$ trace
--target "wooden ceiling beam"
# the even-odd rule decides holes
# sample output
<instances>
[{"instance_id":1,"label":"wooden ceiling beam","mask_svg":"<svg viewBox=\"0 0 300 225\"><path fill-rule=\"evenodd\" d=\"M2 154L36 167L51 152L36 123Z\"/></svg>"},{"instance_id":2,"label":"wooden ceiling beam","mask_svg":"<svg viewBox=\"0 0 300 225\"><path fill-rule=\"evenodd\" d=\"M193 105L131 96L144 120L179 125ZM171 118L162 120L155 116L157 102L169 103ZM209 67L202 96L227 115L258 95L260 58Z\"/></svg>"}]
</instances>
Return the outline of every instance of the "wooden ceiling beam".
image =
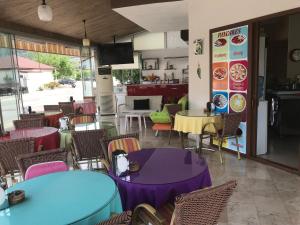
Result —
<instances>
[{"instance_id":1,"label":"wooden ceiling beam","mask_svg":"<svg viewBox=\"0 0 300 225\"><path fill-rule=\"evenodd\" d=\"M133 6L148 4L159 3L167 2L181 1L183 0L128 0L124 1L116 0L111 0L111 9L118 8Z\"/></svg>"},{"instance_id":2,"label":"wooden ceiling beam","mask_svg":"<svg viewBox=\"0 0 300 225\"><path fill-rule=\"evenodd\" d=\"M1 20L0 21L0 31L14 34L31 38L37 38L52 41L59 41L67 44L74 45L80 45L82 42L82 40L67 36L57 33L47 31L40 29L35 28L7 21Z\"/></svg>"}]
</instances>

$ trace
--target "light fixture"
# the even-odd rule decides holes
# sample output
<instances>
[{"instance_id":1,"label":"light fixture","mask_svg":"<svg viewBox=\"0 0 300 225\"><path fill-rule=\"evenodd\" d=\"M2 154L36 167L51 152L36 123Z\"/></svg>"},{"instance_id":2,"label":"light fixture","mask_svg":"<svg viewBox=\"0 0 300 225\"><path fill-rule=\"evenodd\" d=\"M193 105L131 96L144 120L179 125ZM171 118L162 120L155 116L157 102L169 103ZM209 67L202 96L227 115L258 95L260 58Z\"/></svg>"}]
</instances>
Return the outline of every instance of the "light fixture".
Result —
<instances>
[{"instance_id":1,"label":"light fixture","mask_svg":"<svg viewBox=\"0 0 300 225\"><path fill-rule=\"evenodd\" d=\"M86 24L86 20L83 20L84 28L84 35L85 33L83 40L82 38L82 43L84 47L89 47L90 45L90 41L87 37L86 26L85 22Z\"/></svg>"},{"instance_id":2,"label":"light fixture","mask_svg":"<svg viewBox=\"0 0 300 225\"><path fill-rule=\"evenodd\" d=\"M45 21L47 22L52 21L53 18L52 9L49 5L47 5L45 0L43 0L41 5L38 6L38 16L41 21Z\"/></svg>"}]
</instances>

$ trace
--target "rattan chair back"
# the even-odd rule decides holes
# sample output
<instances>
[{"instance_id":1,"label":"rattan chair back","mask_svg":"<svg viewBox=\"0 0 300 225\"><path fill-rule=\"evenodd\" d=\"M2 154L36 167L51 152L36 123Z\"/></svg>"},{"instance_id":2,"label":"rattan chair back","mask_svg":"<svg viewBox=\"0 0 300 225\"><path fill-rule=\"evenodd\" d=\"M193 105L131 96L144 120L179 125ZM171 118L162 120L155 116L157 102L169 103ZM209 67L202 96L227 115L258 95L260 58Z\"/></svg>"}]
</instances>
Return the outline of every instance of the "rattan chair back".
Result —
<instances>
[{"instance_id":1,"label":"rattan chair back","mask_svg":"<svg viewBox=\"0 0 300 225\"><path fill-rule=\"evenodd\" d=\"M30 119L14 120L13 122L15 129L32 128L43 127L44 125L44 118L32 118L34 119Z\"/></svg>"},{"instance_id":2,"label":"rattan chair back","mask_svg":"<svg viewBox=\"0 0 300 225\"><path fill-rule=\"evenodd\" d=\"M9 173L12 173L19 170L19 169L18 165L16 161L16 157L22 154L29 153L33 153L34 151L34 139L30 138L26 138L24 139L19 139L3 141L0 142L0 171L3 176Z\"/></svg>"},{"instance_id":3,"label":"rattan chair back","mask_svg":"<svg viewBox=\"0 0 300 225\"><path fill-rule=\"evenodd\" d=\"M223 123L222 136L235 136L238 129L241 121L242 121L242 113L225 113L223 117Z\"/></svg>"},{"instance_id":4,"label":"rattan chair back","mask_svg":"<svg viewBox=\"0 0 300 225\"><path fill-rule=\"evenodd\" d=\"M70 124L73 125L85 123L92 123L96 121L96 117L95 114L82 114L80 115L76 115L72 116L70 120Z\"/></svg>"},{"instance_id":5,"label":"rattan chair back","mask_svg":"<svg viewBox=\"0 0 300 225\"><path fill-rule=\"evenodd\" d=\"M44 113L32 113L28 114L20 114L20 118L21 120L28 119L35 119L39 118L37 119L41 118L43 119L45 115Z\"/></svg>"},{"instance_id":6,"label":"rattan chair back","mask_svg":"<svg viewBox=\"0 0 300 225\"><path fill-rule=\"evenodd\" d=\"M96 225L128 225L132 224L131 221L132 212L130 211L126 211L118 215L113 216L108 220L102 222Z\"/></svg>"},{"instance_id":7,"label":"rattan chair back","mask_svg":"<svg viewBox=\"0 0 300 225\"><path fill-rule=\"evenodd\" d=\"M60 106L58 105L44 105L44 109L45 113L47 111L60 111Z\"/></svg>"},{"instance_id":8,"label":"rattan chair back","mask_svg":"<svg viewBox=\"0 0 300 225\"><path fill-rule=\"evenodd\" d=\"M69 115L73 115L75 113L74 109L73 102L59 102L59 107L62 111L64 115L68 116Z\"/></svg>"},{"instance_id":9,"label":"rattan chair back","mask_svg":"<svg viewBox=\"0 0 300 225\"><path fill-rule=\"evenodd\" d=\"M170 104L168 105L168 104L164 106L166 107L168 112L171 117L175 117L175 116L177 113L178 112L182 110L182 105L180 104Z\"/></svg>"},{"instance_id":10,"label":"rattan chair back","mask_svg":"<svg viewBox=\"0 0 300 225\"><path fill-rule=\"evenodd\" d=\"M46 162L58 161L62 161L66 163L67 165L67 156L68 152L63 149L54 149L50 150L38 152L23 154L17 156L16 159L18 167L24 179L27 170L30 166L36 164Z\"/></svg>"},{"instance_id":11,"label":"rattan chair back","mask_svg":"<svg viewBox=\"0 0 300 225\"><path fill-rule=\"evenodd\" d=\"M186 225L184 224L193 225L216 225L221 213L226 205L227 202L234 190L237 185L237 181L230 181L222 185L211 188L196 191L176 197L175 204L175 209L174 213L175 217L174 224L177 225Z\"/></svg>"},{"instance_id":12,"label":"rattan chair back","mask_svg":"<svg viewBox=\"0 0 300 225\"><path fill-rule=\"evenodd\" d=\"M72 131L72 135L73 141L75 148L75 155L76 159L80 161L83 160L88 160L98 158L104 158L105 156L104 152L102 148L101 141L102 140L106 137L106 130L104 129L95 129L97 130L76 131Z\"/></svg>"},{"instance_id":13,"label":"rattan chair back","mask_svg":"<svg viewBox=\"0 0 300 225\"><path fill-rule=\"evenodd\" d=\"M126 138L134 138L138 140L139 140L139 133L130 133L132 134L127 134L115 136L103 139L101 142L102 149L104 150L105 158L106 160L111 161L109 160L108 147L110 142L116 140Z\"/></svg>"}]
</instances>

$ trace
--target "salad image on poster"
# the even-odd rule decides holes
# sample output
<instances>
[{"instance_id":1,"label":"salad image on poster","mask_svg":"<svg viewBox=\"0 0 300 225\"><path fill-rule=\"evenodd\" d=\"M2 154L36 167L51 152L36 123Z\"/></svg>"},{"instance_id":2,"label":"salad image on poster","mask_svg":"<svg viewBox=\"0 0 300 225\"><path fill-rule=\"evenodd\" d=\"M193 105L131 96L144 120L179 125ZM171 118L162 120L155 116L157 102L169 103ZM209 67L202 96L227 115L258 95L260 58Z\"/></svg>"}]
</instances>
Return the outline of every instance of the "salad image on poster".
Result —
<instances>
[{"instance_id":1,"label":"salad image on poster","mask_svg":"<svg viewBox=\"0 0 300 225\"><path fill-rule=\"evenodd\" d=\"M215 111L218 112L222 113L223 112L228 112L228 93L226 92L213 92L212 100L215 105Z\"/></svg>"}]
</instances>

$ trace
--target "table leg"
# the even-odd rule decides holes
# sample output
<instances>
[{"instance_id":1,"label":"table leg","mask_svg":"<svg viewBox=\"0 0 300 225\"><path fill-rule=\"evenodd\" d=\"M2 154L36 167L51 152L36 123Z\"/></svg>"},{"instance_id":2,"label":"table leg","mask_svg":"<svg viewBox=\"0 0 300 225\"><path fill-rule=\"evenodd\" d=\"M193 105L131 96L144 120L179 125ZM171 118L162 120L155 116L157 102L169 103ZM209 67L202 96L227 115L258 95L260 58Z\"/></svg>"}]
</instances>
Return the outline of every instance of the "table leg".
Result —
<instances>
[{"instance_id":1,"label":"table leg","mask_svg":"<svg viewBox=\"0 0 300 225\"><path fill-rule=\"evenodd\" d=\"M179 132L181 140L181 146L183 150L184 148L184 133L183 132Z\"/></svg>"},{"instance_id":2,"label":"table leg","mask_svg":"<svg viewBox=\"0 0 300 225\"><path fill-rule=\"evenodd\" d=\"M138 117L139 129L141 131L142 131L141 118L140 114Z\"/></svg>"},{"instance_id":3,"label":"table leg","mask_svg":"<svg viewBox=\"0 0 300 225\"><path fill-rule=\"evenodd\" d=\"M143 119L145 130L147 128L146 123L146 119L144 115L143 114Z\"/></svg>"},{"instance_id":4,"label":"table leg","mask_svg":"<svg viewBox=\"0 0 300 225\"><path fill-rule=\"evenodd\" d=\"M130 128L132 128L132 116L130 116Z\"/></svg>"}]
</instances>

